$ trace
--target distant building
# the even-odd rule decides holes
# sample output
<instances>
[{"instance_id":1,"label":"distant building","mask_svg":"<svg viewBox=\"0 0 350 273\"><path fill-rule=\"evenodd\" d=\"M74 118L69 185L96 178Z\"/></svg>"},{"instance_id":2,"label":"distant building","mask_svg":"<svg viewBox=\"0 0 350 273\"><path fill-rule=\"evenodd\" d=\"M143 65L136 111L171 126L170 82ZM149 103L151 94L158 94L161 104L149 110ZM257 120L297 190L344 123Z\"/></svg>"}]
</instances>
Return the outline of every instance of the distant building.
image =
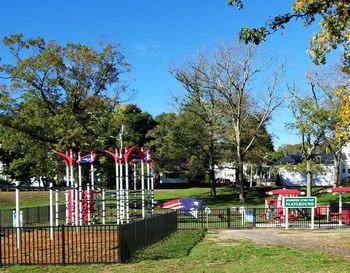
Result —
<instances>
[{"instance_id":1,"label":"distant building","mask_svg":"<svg viewBox=\"0 0 350 273\"><path fill-rule=\"evenodd\" d=\"M215 178L218 179L223 179L221 180L227 179L233 182L236 180L236 170L234 167L234 163L227 163L219 166L215 166Z\"/></svg>"},{"instance_id":2,"label":"distant building","mask_svg":"<svg viewBox=\"0 0 350 273\"><path fill-rule=\"evenodd\" d=\"M333 168L334 160L334 155L329 153L315 155L316 160L323 169L323 172L318 172L313 174L313 182L312 180L314 186L333 186L334 178L334 166ZM278 173L281 185L286 186L306 186L306 174L304 174L287 170L282 167ZM350 177L350 143L342 149L342 157L340 167L340 181L343 181ZM294 165L301 163L303 159L302 155L293 154L295 155L289 155L274 163L275 167L283 165L288 163Z\"/></svg>"},{"instance_id":3,"label":"distant building","mask_svg":"<svg viewBox=\"0 0 350 273\"><path fill-rule=\"evenodd\" d=\"M157 163L162 170L159 174L159 182L162 184L184 184L189 183L189 180L185 177L187 166L187 162L179 160L171 160L163 158L160 158Z\"/></svg>"},{"instance_id":4,"label":"distant building","mask_svg":"<svg viewBox=\"0 0 350 273\"><path fill-rule=\"evenodd\" d=\"M187 178L185 177L183 172L177 171L167 172L169 171L165 171L160 173L160 183L163 184L170 183L174 184L179 183L187 183L189 182Z\"/></svg>"}]
</instances>

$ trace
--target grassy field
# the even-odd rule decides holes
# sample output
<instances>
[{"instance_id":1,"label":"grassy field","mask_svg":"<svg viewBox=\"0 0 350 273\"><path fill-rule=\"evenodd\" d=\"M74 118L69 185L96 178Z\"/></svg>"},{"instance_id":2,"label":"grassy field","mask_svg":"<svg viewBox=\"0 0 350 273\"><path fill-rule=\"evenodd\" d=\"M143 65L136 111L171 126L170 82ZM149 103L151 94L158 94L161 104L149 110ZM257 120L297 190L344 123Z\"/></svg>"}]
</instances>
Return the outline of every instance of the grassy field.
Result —
<instances>
[{"instance_id":1,"label":"grassy field","mask_svg":"<svg viewBox=\"0 0 350 273\"><path fill-rule=\"evenodd\" d=\"M239 192L237 188L221 187L217 189L217 198L210 198L210 189L206 188L193 188L187 189L165 190L157 190L155 193L155 199L161 202L177 198L184 198L188 197L199 198L203 199L203 204L204 208L207 205L214 208L226 208L235 206L236 207L241 205L239 202ZM267 190L272 188L259 187L248 189L247 193L246 206L251 207L264 207L265 203L265 198L270 197L265 194ZM318 204L328 204L332 201L338 201L338 195L328 194L320 194L319 190L323 188L318 188L314 187L313 190L314 194L317 198ZM343 194L343 202L350 202L350 194ZM306 188L301 188L301 190L306 191Z\"/></svg>"},{"instance_id":2,"label":"grassy field","mask_svg":"<svg viewBox=\"0 0 350 273\"><path fill-rule=\"evenodd\" d=\"M28 191L24 192L21 192L20 195L21 200L21 204L20 204L22 208L28 207L45 206L49 206L49 192L47 191ZM0 209L11 209L15 208L15 193L14 191L12 192L0 192ZM60 191L59 196L60 203L64 203L64 193Z\"/></svg>"},{"instance_id":3,"label":"grassy field","mask_svg":"<svg viewBox=\"0 0 350 273\"><path fill-rule=\"evenodd\" d=\"M159 243L139 253L135 261L131 263L122 265L117 264L109 265L71 266L62 267L18 266L9 268L4 272L14 272L59 273L63 272L68 273L82 272L86 273L99 272L107 273L116 272L120 273L127 272L172 272L176 273L183 272L256 272L335 272L349 272L349 265L350 261L347 257L332 255L328 255L312 251L305 251L287 248L254 243L250 241L229 239L221 240L215 239L215 233L207 234L202 241L203 233L200 231L182 231Z\"/></svg>"},{"instance_id":4,"label":"grassy field","mask_svg":"<svg viewBox=\"0 0 350 273\"><path fill-rule=\"evenodd\" d=\"M238 197L238 188L220 187L217 190L217 198L211 198L209 188L199 188L177 189L169 189L155 190L155 200L159 203L166 202L164 201L180 198L199 198L203 200L203 207L208 206L214 208L227 208L240 205ZM42 191L36 192L21 192L21 207L49 206L49 192ZM271 188L257 187L247 191L247 201L245 205L249 207L263 207L265 198L267 198L265 192ZM15 192L0 192L0 209L11 209L15 207ZM318 192L320 188L314 188L313 191L318 200L318 204L329 204L330 201L338 201L338 195L326 194L319 194ZM343 194L343 202L350 202L350 194ZM60 191L59 200L62 205L64 202L64 193ZM110 199L111 204L115 202ZM132 200L132 195L129 199Z\"/></svg>"}]
</instances>

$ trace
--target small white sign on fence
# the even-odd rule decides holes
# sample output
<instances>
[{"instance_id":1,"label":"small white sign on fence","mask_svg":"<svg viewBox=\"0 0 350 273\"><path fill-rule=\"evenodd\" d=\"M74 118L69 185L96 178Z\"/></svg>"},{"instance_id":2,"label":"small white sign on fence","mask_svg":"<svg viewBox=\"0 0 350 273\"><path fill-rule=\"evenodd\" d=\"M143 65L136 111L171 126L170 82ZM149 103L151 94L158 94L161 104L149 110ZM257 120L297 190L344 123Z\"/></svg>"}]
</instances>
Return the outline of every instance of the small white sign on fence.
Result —
<instances>
[{"instance_id":1,"label":"small white sign on fence","mask_svg":"<svg viewBox=\"0 0 350 273\"><path fill-rule=\"evenodd\" d=\"M16 210L13 210L13 227L17 227L17 221L16 221L17 219ZM19 227L23 227L23 211L21 210L20 212Z\"/></svg>"}]
</instances>

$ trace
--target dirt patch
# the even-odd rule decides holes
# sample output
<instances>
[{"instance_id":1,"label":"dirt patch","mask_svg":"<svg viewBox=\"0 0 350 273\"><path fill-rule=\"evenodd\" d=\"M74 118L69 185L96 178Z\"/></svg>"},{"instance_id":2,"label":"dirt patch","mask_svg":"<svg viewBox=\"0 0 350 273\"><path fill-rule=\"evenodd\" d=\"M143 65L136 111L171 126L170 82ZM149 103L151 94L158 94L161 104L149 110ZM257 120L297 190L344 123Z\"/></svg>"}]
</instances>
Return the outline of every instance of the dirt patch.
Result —
<instances>
[{"instance_id":1,"label":"dirt patch","mask_svg":"<svg viewBox=\"0 0 350 273\"><path fill-rule=\"evenodd\" d=\"M232 239L232 238L231 234L222 232L217 233L212 231L208 231L207 236L206 234L206 239L215 243L222 246L235 246L240 245L240 244L239 240L235 239Z\"/></svg>"},{"instance_id":2,"label":"dirt patch","mask_svg":"<svg viewBox=\"0 0 350 273\"><path fill-rule=\"evenodd\" d=\"M82 227L78 229L71 227L64 231L60 231L56 228L53 233L52 241L49 228L21 229L19 233L14 229L6 229L6 233L2 234L0 249L1 256L0 257L2 265L26 264L75 264L80 263L109 262L114 262L118 261L119 242L117 229L110 229L102 228L99 230L95 228L91 229L88 227ZM20 244L17 248L17 236L20 236Z\"/></svg>"},{"instance_id":3,"label":"dirt patch","mask_svg":"<svg viewBox=\"0 0 350 273\"><path fill-rule=\"evenodd\" d=\"M330 230L325 231L297 230L285 231L270 229L254 229L252 230L220 230L215 235L215 239L217 242L221 240L223 241L235 239L246 239L265 244L277 245L306 250L311 250L326 253L331 253L339 255L350 256L350 233L348 229Z\"/></svg>"}]
</instances>

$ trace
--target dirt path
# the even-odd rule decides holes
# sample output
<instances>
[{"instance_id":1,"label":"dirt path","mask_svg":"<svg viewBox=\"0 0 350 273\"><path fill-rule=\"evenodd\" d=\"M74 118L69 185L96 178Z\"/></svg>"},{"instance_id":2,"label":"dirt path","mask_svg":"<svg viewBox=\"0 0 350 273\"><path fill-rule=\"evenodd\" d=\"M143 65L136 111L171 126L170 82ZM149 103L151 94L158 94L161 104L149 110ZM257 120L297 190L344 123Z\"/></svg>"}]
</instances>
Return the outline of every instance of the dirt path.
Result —
<instances>
[{"instance_id":1,"label":"dirt path","mask_svg":"<svg viewBox=\"0 0 350 273\"><path fill-rule=\"evenodd\" d=\"M281 245L294 248L318 251L326 253L330 253L347 256L350 256L350 229L328 230L317 230L313 231L309 230L292 230L288 231L269 229L254 229L252 230L220 230L214 235L215 239L221 240L234 239L248 239L260 243L276 245Z\"/></svg>"}]
</instances>

